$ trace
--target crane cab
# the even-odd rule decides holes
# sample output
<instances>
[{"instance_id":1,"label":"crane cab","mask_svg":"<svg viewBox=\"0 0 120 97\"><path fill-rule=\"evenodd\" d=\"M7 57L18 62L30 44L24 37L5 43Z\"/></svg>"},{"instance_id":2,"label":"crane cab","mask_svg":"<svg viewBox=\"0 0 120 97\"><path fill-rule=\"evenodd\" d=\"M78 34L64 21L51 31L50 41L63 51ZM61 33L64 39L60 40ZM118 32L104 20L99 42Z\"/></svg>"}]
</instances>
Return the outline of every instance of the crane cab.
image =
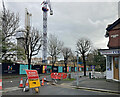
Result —
<instances>
[{"instance_id":1,"label":"crane cab","mask_svg":"<svg viewBox=\"0 0 120 97\"><path fill-rule=\"evenodd\" d=\"M53 15L53 11L51 9L50 11L50 15Z\"/></svg>"},{"instance_id":2,"label":"crane cab","mask_svg":"<svg viewBox=\"0 0 120 97\"><path fill-rule=\"evenodd\" d=\"M49 11L48 10L47 8L43 7L42 6L42 10L45 12Z\"/></svg>"}]
</instances>

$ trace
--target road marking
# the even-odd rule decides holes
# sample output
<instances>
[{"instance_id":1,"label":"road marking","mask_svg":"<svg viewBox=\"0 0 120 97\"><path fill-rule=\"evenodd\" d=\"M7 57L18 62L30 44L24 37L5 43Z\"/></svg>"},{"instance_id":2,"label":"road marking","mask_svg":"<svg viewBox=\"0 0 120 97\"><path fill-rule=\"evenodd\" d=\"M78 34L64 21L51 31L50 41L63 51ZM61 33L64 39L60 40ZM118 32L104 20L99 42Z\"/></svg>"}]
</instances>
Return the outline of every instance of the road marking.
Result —
<instances>
[{"instance_id":1,"label":"road marking","mask_svg":"<svg viewBox=\"0 0 120 97\"><path fill-rule=\"evenodd\" d=\"M65 83L60 84L63 85L65 85Z\"/></svg>"}]
</instances>

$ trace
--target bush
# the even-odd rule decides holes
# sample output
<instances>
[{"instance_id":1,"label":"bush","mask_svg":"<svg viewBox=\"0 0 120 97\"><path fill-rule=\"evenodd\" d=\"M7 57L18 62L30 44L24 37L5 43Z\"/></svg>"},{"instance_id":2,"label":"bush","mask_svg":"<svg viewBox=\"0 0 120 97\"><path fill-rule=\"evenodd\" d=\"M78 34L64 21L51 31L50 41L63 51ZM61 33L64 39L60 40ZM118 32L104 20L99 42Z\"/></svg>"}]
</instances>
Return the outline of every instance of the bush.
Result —
<instances>
[{"instance_id":1,"label":"bush","mask_svg":"<svg viewBox=\"0 0 120 97\"><path fill-rule=\"evenodd\" d=\"M96 71L100 72L101 70L101 68L95 68L95 72Z\"/></svg>"},{"instance_id":2,"label":"bush","mask_svg":"<svg viewBox=\"0 0 120 97\"><path fill-rule=\"evenodd\" d=\"M101 69L101 73L102 72L106 71L106 67L105 66Z\"/></svg>"},{"instance_id":3,"label":"bush","mask_svg":"<svg viewBox=\"0 0 120 97\"><path fill-rule=\"evenodd\" d=\"M95 71L102 72L106 71L106 67L101 68L103 69L99 68L95 68Z\"/></svg>"}]
</instances>

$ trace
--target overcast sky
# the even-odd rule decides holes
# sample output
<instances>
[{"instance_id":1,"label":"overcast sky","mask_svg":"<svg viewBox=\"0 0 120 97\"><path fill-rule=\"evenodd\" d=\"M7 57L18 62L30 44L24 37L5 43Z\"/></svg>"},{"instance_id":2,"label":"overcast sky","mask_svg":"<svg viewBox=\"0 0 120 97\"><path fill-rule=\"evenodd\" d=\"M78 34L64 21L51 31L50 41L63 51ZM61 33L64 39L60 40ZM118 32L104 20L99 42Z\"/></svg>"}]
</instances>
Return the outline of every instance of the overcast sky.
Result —
<instances>
[{"instance_id":1,"label":"overcast sky","mask_svg":"<svg viewBox=\"0 0 120 97\"><path fill-rule=\"evenodd\" d=\"M107 25L112 23L116 20L118 19L118 3L116 2L58 2L52 2L52 7L54 14L53 16L50 16L48 11L48 37L50 33L54 33L60 40L64 42L64 46L69 47L73 50L76 50L76 44L77 40L83 37L89 38L93 44L94 47L97 48L107 48L108 38L106 38L104 37L106 30ZM42 12L41 7L42 9L41 2L5 2L6 7L13 12L18 13L19 11L20 19L20 23L21 27L24 27L25 13L25 8L27 8L32 15L32 26L36 27L37 28L42 32ZM40 57L43 55L39 54L38 56Z\"/></svg>"}]
</instances>

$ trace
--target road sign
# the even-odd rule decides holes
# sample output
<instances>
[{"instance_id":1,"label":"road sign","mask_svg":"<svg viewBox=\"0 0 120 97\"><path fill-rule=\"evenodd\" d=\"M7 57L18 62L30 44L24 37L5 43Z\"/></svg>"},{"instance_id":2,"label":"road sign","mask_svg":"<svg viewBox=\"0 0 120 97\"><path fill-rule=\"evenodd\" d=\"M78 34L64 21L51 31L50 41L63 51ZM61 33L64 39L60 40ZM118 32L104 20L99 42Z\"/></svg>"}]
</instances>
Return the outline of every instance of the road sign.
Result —
<instances>
[{"instance_id":1,"label":"road sign","mask_svg":"<svg viewBox=\"0 0 120 97\"><path fill-rule=\"evenodd\" d=\"M95 69L95 65L93 65L92 64L91 69Z\"/></svg>"},{"instance_id":2,"label":"road sign","mask_svg":"<svg viewBox=\"0 0 120 97\"><path fill-rule=\"evenodd\" d=\"M40 82L39 77L37 71L38 70L26 70L27 75L29 84L30 89L31 88L40 87Z\"/></svg>"},{"instance_id":3,"label":"road sign","mask_svg":"<svg viewBox=\"0 0 120 97\"><path fill-rule=\"evenodd\" d=\"M39 77L37 71L38 70L26 70L27 75L28 79L38 79Z\"/></svg>"},{"instance_id":4,"label":"road sign","mask_svg":"<svg viewBox=\"0 0 120 97\"><path fill-rule=\"evenodd\" d=\"M40 83L39 79L30 79L28 80L29 82L29 88L31 88L40 87Z\"/></svg>"}]
</instances>

